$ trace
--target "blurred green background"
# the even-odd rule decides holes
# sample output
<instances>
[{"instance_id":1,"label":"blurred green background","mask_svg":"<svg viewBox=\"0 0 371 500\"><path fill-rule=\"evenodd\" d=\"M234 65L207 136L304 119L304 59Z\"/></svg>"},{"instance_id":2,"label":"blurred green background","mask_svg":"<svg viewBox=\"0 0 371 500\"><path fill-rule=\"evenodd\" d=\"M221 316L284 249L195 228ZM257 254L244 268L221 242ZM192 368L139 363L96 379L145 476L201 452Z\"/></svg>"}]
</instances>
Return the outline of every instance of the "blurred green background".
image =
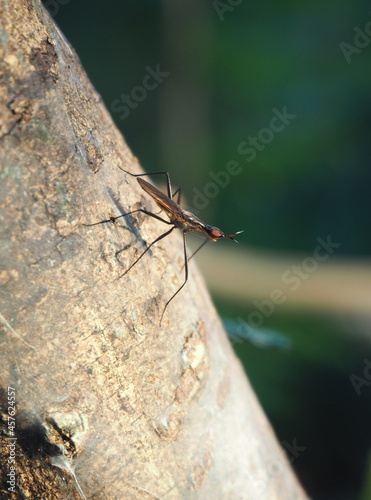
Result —
<instances>
[{"instance_id":1,"label":"blurred green background","mask_svg":"<svg viewBox=\"0 0 371 500\"><path fill-rule=\"evenodd\" d=\"M264 348L233 336L233 345L244 366L258 396L306 491L315 500L371 499L371 372L366 361L371 359L371 268L369 255L371 243L370 159L371 143L371 14L368 2L337 2L330 0L307 2L170 0L161 2L141 1L49 0L43 1L78 54L83 65L132 150L146 171L169 170L174 187L182 186L186 205L204 220L228 233L245 229L239 238L240 246L224 241L204 249L199 261L221 315L230 331L238 335L253 331L272 334L273 344ZM339 244L324 262L314 258L318 238L328 238ZM269 299L273 289L283 290L286 300L260 313L258 303ZM285 269L290 273L291 285L282 278ZM286 339L288 345L282 348L274 339ZM288 445L296 442L301 450L293 452ZM272 122L286 110L289 116ZM300 284L295 289L293 274ZM297 272L292 265L304 266Z\"/></svg>"}]
</instances>

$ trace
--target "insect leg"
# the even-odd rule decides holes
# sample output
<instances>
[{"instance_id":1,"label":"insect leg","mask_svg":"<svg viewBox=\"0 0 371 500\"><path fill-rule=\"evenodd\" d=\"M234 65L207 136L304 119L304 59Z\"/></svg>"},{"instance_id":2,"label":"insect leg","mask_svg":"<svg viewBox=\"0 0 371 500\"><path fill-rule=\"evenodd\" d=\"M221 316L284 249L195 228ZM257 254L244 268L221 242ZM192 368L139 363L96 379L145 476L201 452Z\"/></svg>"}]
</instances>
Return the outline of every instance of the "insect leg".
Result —
<instances>
[{"instance_id":1,"label":"insect leg","mask_svg":"<svg viewBox=\"0 0 371 500\"><path fill-rule=\"evenodd\" d=\"M173 193L172 197L174 198L177 193L178 195L176 203L179 205L180 205L181 197L181 188L179 188Z\"/></svg>"},{"instance_id":2,"label":"insect leg","mask_svg":"<svg viewBox=\"0 0 371 500\"><path fill-rule=\"evenodd\" d=\"M170 230L164 233L154 240L144 251L135 261L126 271L117 278L117 280L121 278L129 272L135 265L146 253L153 245L171 233L175 228L175 226L173 226ZM155 218L160 219L160 220L162 219L156 216ZM165 222L169 224L171 224L171 223L164 221ZM150 215L154 216L154 213ZM150 214L149 212L148 215Z\"/></svg>"},{"instance_id":3,"label":"insect leg","mask_svg":"<svg viewBox=\"0 0 371 500\"><path fill-rule=\"evenodd\" d=\"M167 307L169 304L181 290L184 287L188 280L188 263L186 241L186 233L187 232L183 231L184 255L185 263L185 281L169 300L167 302L165 305L160 321L160 326Z\"/></svg>"},{"instance_id":4,"label":"insect leg","mask_svg":"<svg viewBox=\"0 0 371 500\"><path fill-rule=\"evenodd\" d=\"M209 240L210 239L205 239L205 240L198 248L198 249L193 252L189 258L188 261L189 262L195 255Z\"/></svg>"},{"instance_id":5,"label":"insect leg","mask_svg":"<svg viewBox=\"0 0 371 500\"><path fill-rule=\"evenodd\" d=\"M100 224L109 222L113 222L118 219L137 212L141 212L153 217L167 224L172 224L171 222L167 221L164 219L155 214L144 209L138 209L133 211L132 211L125 214L121 214L121 215L115 217L111 217L108 219L104 220L91 224L82 224L85 226L94 226Z\"/></svg>"},{"instance_id":6,"label":"insect leg","mask_svg":"<svg viewBox=\"0 0 371 500\"><path fill-rule=\"evenodd\" d=\"M172 192L171 186L170 177L168 172L155 172L148 174L132 174L131 172L127 171L119 166L118 167L119 169L130 175L134 177L140 177L154 175L164 175L166 176L167 184L168 197L171 198L173 197Z\"/></svg>"}]
</instances>

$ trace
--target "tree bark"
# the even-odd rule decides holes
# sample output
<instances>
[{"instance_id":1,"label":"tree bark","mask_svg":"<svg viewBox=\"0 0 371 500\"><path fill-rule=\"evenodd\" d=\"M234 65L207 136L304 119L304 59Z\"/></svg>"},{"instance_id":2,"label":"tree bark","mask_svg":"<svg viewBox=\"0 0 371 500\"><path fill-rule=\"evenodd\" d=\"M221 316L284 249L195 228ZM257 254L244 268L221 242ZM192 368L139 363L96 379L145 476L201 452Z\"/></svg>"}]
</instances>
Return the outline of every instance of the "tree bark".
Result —
<instances>
[{"instance_id":1,"label":"tree bark","mask_svg":"<svg viewBox=\"0 0 371 500\"><path fill-rule=\"evenodd\" d=\"M231 348L195 264L191 261L189 283L169 306L160 328L159 321L164 305L184 279L182 240L178 233L154 246L125 277L117 279L151 241L165 229L161 223L140 213L110 223L89 227L85 225L142 207L157 210L133 178L124 174L117 166L139 174L141 170L88 79L72 49L38 0L1 1L0 92L0 136L1 298L0 305L1 347L2 431L0 447L2 470L2 494L4 498L175 499L302 499L306 497L289 466ZM14 494L9 489L11 444L15 445ZM15 429L12 422L13 407L16 411Z\"/></svg>"}]
</instances>

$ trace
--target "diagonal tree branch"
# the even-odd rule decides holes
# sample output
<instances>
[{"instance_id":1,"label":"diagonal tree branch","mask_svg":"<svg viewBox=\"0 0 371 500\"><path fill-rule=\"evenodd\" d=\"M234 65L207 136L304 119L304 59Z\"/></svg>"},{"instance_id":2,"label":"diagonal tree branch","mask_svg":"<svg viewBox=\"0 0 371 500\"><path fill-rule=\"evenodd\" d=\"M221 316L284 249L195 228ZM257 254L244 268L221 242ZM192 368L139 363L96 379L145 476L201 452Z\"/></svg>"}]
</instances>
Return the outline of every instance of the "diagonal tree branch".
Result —
<instances>
[{"instance_id":1,"label":"diagonal tree branch","mask_svg":"<svg viewBox=\"0 0 371 500\"><path fill-rule=\"evenodd\" d=\"M15 0L1 3L0 90L0 213L1 353L0 371L2 410L0 450L2 462L2 492L12 498L130 498L306 499L289 466L231 348L193 260L188 284L169 305L160 328L159 321L164 305L183 280L183 252L180 232L157 244L122 279L117 280L143 250L163 230L161 223L139 212L110 223L89 227L83 226L143 207L152 211L155 207L136 182L117 167L140 174L140 167L120 135L68 43L43 8L39 0ZM8 482L10 438L15 437L14 487ZM15 391L16 428L9 426L9 387Z\"/></svg>"}]
</instances>

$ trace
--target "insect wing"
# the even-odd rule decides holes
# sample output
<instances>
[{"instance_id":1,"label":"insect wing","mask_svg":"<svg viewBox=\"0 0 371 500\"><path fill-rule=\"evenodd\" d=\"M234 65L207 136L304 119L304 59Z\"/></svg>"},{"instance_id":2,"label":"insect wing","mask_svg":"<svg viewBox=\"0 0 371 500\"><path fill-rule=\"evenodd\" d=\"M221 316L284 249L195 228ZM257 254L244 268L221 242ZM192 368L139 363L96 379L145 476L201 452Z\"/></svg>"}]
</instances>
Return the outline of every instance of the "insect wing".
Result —
<instances>
[{"instance_id":1,"label":"insect wing","mask_svg":"<svg viewBox=\"0 0 371 500\"><path fill-rule=\"evenodd\" d=\"M155 201L159 207L169 214L172 214L181 218L182 218L183 209L166 195L159 190L155 187L146 181L138 177L138 182L144 191L146 191Z\"/></svg>"}]
</instances>

